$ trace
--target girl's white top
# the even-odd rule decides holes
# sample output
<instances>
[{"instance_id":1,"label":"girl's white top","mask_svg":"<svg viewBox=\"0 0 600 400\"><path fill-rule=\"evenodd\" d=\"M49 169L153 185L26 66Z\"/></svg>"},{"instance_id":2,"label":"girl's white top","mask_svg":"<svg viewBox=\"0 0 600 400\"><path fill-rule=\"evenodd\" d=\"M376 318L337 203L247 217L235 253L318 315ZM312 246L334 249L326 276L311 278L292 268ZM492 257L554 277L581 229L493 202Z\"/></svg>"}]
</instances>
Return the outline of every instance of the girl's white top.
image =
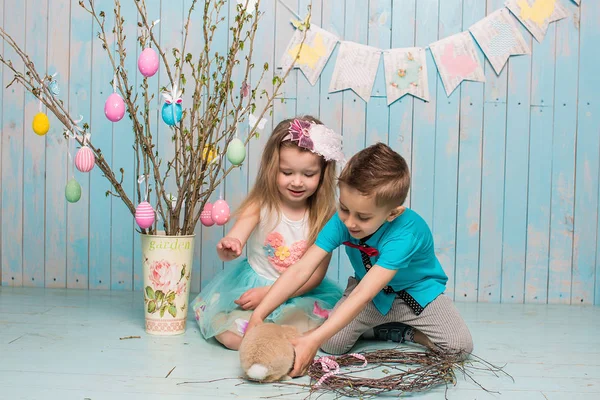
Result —
<instances>
[{"instance_id":1,"label":"girl's white top","mask_svg":"<svg viewBox=\"0 0 600 400\"><path fill-rule=\"evenodd\" d=\"M274 281L290 266L297 262L307 250L307 240L309 232L308 213L299 221L293 221L281 213L268 215L267 210L261 210L260 222L250 236L247 243L247 257L250 265L256 273L264 278Z\"/></svg>"}]
</instances>

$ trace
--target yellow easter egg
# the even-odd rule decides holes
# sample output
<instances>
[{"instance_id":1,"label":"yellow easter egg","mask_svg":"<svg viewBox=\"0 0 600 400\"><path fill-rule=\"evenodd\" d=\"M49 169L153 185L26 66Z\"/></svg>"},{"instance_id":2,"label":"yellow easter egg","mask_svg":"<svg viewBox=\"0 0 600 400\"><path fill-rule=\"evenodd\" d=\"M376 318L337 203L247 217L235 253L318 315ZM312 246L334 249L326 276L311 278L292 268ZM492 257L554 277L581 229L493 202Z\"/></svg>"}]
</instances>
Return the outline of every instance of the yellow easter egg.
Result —
<instances>
[{"instance_id":1,"label":"yellow easter egg","mask_svg":"<svg viewBox=\"0 0 600 400\"><path fill-rule=\"evenodd\" d=\"M32 128L34 132L38 135L42 136L46 134L49 130L50 126L50 122L48 117L44 112L39 112L34 116L32 124Z\"/></svg>"},{"instance_id":2,"label":"yellow easter egg","mask_svg":"<svg viewBox=\"0 0 600 400\"><path fill-rule=\"evenodd\" d=\"M207 164L211 163L214 159L216 155L216 152L213 146L209 145L208 145L204 147L202 154L202 158Z\"/></svg>"}]
</instances>

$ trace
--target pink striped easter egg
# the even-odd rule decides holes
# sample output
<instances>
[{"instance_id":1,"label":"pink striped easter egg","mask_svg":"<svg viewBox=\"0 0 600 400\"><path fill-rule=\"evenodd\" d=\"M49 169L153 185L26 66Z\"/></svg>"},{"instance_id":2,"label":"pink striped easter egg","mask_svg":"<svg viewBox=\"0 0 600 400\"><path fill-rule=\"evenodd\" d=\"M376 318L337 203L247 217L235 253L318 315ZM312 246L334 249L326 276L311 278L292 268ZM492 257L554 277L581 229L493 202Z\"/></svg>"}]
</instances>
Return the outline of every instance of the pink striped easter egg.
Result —
<instances>
[{"instance_id":1,"label":"pink striped easter egg","mask_svg":"<svg viewBox=\"0 0 600 400\"><path fill-rule=\"evenodd\" d=\"M140 228L145 229L151 227L155 220L155 213L152 207L148 202L144 201L139 204L136 209L135 218L136 222Z\"/></svg>"},{"instance_id":2,"label":"pink striped easter egg","mask_svg":"<svg viewBox=\"0 0 600 400\"><path fill-rule=\"evenodd\" d=\"M78 170L82 172L88 172L92 170L95 164L95 157L93 151L89 147L85 146L80 148L76 154L75 160L75 164Z\"/></svg>"}]
</instances>

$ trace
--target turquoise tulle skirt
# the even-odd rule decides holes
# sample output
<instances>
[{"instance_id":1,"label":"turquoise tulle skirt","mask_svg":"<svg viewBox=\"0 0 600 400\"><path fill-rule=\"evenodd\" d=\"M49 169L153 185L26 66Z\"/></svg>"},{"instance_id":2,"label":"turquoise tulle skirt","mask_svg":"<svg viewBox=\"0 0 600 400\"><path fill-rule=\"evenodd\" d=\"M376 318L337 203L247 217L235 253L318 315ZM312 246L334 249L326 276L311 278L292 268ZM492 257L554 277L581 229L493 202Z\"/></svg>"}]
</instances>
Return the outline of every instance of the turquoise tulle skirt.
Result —
<instances>
[{"instance_id":1,"label":"turquoise tulle skirt","mask_svg":"<svg viewBox=\"0 0 600 400\"><path fill-rule=\"evenodd\" d=\"M246 259L235 265L229 266L224 272L214 278L191 303L202 335L206 340L228 330L242 336L247 322L252 314L252 310L245 310L233 303L246 291L253 288L271 285L275 283L258 275L252 268ZM342 290L333 282L325 278L318 287L303 295L289 299L275 310L265 321L296 326L301 333L318 326L324 322L328 311L332 310L342 296Z\"/></svg>"}]
</instances>

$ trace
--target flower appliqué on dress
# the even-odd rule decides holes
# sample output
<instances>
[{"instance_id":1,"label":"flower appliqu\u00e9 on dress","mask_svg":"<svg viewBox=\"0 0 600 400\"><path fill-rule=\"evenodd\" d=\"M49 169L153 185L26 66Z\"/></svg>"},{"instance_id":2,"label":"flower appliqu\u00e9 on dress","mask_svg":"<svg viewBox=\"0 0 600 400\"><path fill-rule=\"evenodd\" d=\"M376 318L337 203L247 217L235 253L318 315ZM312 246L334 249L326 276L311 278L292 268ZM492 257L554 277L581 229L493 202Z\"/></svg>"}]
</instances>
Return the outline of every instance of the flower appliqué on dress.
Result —
<instances>
[{"instance_id":1,"label":"flower appliqu\u00e9 on dress","mask_svg":"<svg viewBox=\"0 0 600 400\"><path fill-rule=\"evenodd\" d=\"M263 249L267 257L273 257L275 254L275 250L272 245L268 244L267 244L263 246Z\"/></svg>"},{"instance_id":2,"label":"flower appliqu\u00e9 on dress","mask_svg":"<svg viewBox=\"0 0 600 400\"><path fill-rule=\"evenodd\" d=\"M285 240L281 234L277 232L271 232L266 238L263 248L270 264L279 272L283 272L290 266L301 259L308 247L306 241L302 240L295 242L290 246L286 245Z\"/></svg>"},{"instance_id":3,"label":"flower appliqu\u00e9 on dress","mask_svg":"<svg viewBox=\"0 0 600 400\"><path fill-rule=\"evenodd\" d=\"M275 254L282 262L290 256L290 252L287 246L279 246Z\"/></svg>"}]
</instances>

